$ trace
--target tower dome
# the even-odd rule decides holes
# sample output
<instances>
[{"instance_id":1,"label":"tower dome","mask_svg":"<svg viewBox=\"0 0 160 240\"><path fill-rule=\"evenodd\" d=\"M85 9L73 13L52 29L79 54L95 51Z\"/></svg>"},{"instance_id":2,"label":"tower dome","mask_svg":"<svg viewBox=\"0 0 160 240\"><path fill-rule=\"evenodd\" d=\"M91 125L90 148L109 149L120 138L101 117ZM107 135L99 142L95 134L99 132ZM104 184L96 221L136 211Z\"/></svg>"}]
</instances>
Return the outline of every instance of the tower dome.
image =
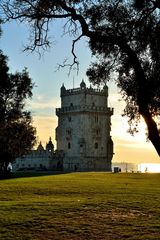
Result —
<instances>
[{"instance_id":1,"label":"tower dome","mask_svg":"<svg viewBox=\"0 0 160 240\"><path fill-rule=\"evenodd\" d=\"M43 146L42 145L41 140L37 148L38 153L39 152L43 152L44 150Z\"/></svg>"},{"instance_id":2,"label":"tower dome","mask_svg":"<svg viewBox=\"0 0 160 240\"><path fill-rule=\"evenodd\" d=\"M49 141L46 145L46 150L49 152L53 152L54 150L54 143L53 145L52 141L50 136Z\"/></svg>"},{"instance_id":3,"label":"tower dome","mask_svg":"<svg viewBox=\"0 0 160 240\"><path fill-rule=\"evenodd\" d=\"M103 88L104 91L108 91L108 86L105 84Z\"/></svg>"},{"instance_id":4,"label":"tower dome","mask_svg":"<svg viewBox=\"0 0 160 240\"><path fill-rule=\"evenodd\" d=\"M103 90L106 94L108 97L108 86L105 84L103 88Z\"/></svg>"},{"instance_id":5,"label":"tower dome","mask_svg":"<svg viewBox=\"0 0 160 240\"><path fill-rule=\"evenodd\" d=\"M66 91L66 87L65 89L64 83L61 88L61 95L63 95Z\"/></svg>"},{"instance_id":6,"label":"tower dome","mask_svg":"<svg viewBox=\"0 0 160 240\"><path fill-rule=\"evenodd\" d=\"M82 82L80 84L80 88L82 89L86 89L86 85L83 79Z\"/></svg>"}]
</instances>

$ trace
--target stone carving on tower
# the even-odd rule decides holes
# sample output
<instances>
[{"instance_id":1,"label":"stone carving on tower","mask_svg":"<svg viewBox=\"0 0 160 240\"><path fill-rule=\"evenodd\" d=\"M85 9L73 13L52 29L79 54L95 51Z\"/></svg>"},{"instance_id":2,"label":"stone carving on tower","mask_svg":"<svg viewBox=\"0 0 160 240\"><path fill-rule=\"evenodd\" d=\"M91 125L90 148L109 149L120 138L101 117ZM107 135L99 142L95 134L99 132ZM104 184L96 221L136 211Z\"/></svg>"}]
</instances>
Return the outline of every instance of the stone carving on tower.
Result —
<instances>
[{"instance_id":1,"label":"stone carving on tower","mask_svg":"<svg viewBox=\"0 0 160 240\"><path fill-rule=\"evenodd\" d=\"M69 89L67 90L64 85L61 88L61 108L56 108L56 114L58 117L58 126L56 130L57 151L63 150L64 155L63 162L63 169L69 171L111 171L111 165L113 154L113 142L110 135L111 127L111 115L113 115L113 108L108 108L108 88L106 85L101 89L87 88L85 83L82 79L82 81L79 88Z\"/></svg>"}]
</instances>

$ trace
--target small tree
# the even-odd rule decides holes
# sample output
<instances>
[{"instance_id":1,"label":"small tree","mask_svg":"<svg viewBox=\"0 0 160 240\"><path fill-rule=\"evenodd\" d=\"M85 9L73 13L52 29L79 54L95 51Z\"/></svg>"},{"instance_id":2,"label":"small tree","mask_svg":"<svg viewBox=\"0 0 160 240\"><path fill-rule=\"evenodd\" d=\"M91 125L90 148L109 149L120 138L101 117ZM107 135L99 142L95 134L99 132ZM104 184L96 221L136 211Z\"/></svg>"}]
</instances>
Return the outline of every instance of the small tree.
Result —
<instances>
[{"instance_id":1,"label":"small tree","mask_svg":"<svg viewBox=\"0 0 160 240\"><path fill-rule=\"evenodd\" d=\"M34 128L31 123L32 121L31 117L30 112L24 110L25 104L25 100L33 95L31 91L33 86L33 85L26 69L21 72L23 73L17 72L14 74L9 73L9 69L7 65L7 57L0 51L0 172L5 175L7 172L7 168L9 163L13 163L16 158L29 152L35 143L36 138L35 135L36 132Z\"/></svg>"},{"instance_id":2,"label":"small tree","mask_svg":"<svg viewBox=\"0 0 160 240\"><path fill-rule=\"evenodd\" d=\"M137 0L133 1L127 0L69 0L2 0L1 6L8 19L6 20L15 19L26 22L27 20L31 27L33 40L29 49L34 50L35 48L49 45L48 35L49 25L51 20L60 19L66 19L65 28L68 26L68 33L73 36L72 52L73 54L73 64L78 64L77 57L74 52L75 44L84 36L88 38L89 45L92 52L97 58L96 62L92 64L87 73L90 79L94 83L99 83L104 82L110 79L113 73L117 74L116 83L120 88L123 96L126 102L126 107L123 114L129 116L130 132L134 134L141 115L146 123L148 131L148 137L154 146L160 157L160 139L158 125L158 118L160 115L160 35L160 5L159 0Z\"/></svg>"}]
</instances>

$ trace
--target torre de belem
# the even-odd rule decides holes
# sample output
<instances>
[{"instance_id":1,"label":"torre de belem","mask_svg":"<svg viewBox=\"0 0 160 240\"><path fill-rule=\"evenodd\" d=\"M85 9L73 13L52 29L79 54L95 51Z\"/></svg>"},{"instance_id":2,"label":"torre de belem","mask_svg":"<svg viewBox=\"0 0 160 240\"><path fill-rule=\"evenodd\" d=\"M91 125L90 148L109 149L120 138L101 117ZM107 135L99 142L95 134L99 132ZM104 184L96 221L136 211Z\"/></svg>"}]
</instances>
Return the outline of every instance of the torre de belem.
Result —
<instances>
[{"instance_id":1,"label":"torre de belem","mask_svg":"<svg viewBox=\"0 0 160 240\"><path fill-rule=\"evenodd\" d=\"M40 142L36 150L32 150L29 154L17 158L13 164L13 171L87 171L111 171L111 166L113 154L113 142L110 135L111 129L111 116L113 113L113 108L108 108L108 87L105 85L103 89L87 88L85 82L82 81L79 88L66 89L64 85L61 88L61 108L56 108L56 114L58 117L58 125L56 129L56 133L57 149L55 149L50 137L45 149Z\"/></svg>"},{"instance_id":2,"label":"torre de belem","mask_svg":"<svg viewBox=\"0 0 160 240\"><path fill-rule=\"evenodd\" d=\"M80 88L66 89L64 85L62 86L60 91L61 101L61 107L56 109L56 114L58 117L58 125L56 131L57 151L63 151L64 155L63 160L63 167L64 171L111 171L111 165L113 154L113 142L110 135L111 129L111 117L113 114L113 108L108 108L108 88L106 85L101 89L87 88L85 82L82 80Z\"/></svg>"}]
</instances>

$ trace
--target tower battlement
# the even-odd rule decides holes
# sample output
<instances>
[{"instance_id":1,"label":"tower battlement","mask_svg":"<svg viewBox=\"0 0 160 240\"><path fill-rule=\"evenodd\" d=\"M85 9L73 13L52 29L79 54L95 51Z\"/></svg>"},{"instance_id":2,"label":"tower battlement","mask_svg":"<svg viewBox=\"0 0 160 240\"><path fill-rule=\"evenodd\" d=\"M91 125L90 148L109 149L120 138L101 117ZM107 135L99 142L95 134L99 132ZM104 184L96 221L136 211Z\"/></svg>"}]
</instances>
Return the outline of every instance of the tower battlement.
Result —
<instances>
[{"instance_id":1,"label":"tower battlement","mask_svg":"<svg viewBox=\"0 0 160 240\"><path fill-rule=\"evenodd\" d=\"M109 93L105 91L107 90L101 89L90 88L92 87L83 89L79 88L67 89L62 89L61 92L61 96L65 96L70 95L78 94L82 93L93 94L93 93L99 95L105 95Z\"/></svg>"},{"instance_id":2,"label":"tower battlement","mask_svg":"<svg viewBox=\"0 0 160 240\"><path fill-rule=\"evenodd\" d=\"M86 86L86 85L83 80L82 81L79 88L66 89L64 85L61 88L61 97L64 96L71 95L75 95L83 93L90 94L101 95L105 96L107 95L108 97L108 87L106 85L102 88L104 89L96 88L92 88L91 85L88 89Z\"/></svg>"}]
</instances>

